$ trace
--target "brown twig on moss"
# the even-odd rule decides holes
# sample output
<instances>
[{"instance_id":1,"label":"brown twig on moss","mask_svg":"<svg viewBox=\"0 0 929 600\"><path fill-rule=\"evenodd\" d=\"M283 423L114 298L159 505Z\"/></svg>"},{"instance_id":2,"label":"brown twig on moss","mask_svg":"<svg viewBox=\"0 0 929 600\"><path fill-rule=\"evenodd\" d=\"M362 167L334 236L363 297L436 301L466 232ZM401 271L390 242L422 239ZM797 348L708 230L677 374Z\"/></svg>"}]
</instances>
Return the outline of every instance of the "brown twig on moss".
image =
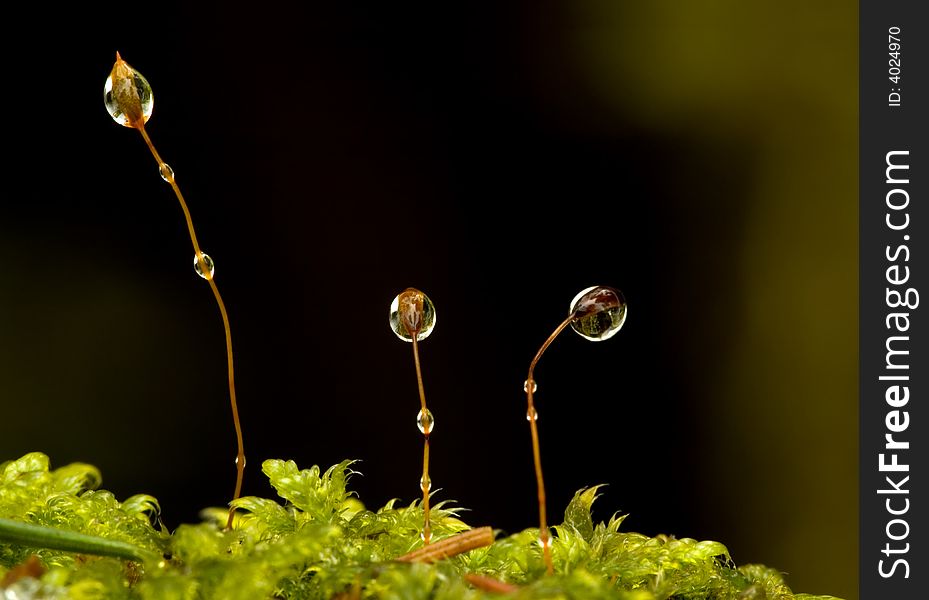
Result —
<instances>
[{"instance_id":1,"label":"brown twig on moss","mask_svg":"<svg viewBox=\"0 0 929 600\"><path fill-rule=\"evenodd\" d=\"M404 562L411 562L432 563L478 548L491 545L494 541L493 529L489 526L485 526L463 532L421 548L397 558L396 560Z\"/></svg>"},{"instance_id":2,"label":"brown twig on moss","mask_svg":"<svg viewBox=\"0 0 929 600\"><path fill-rule=\"evenodd\" d=\"M26 577L37 579L43 575L46 571L37 554L30 554L23 562L11 568L0 581L0 590L8 587L20 579Z\"/></svg>"},{"instance_id":3,"label":"brown twig on moss","mask_svg":"<svg viewBox=\"0 0 929 600\"><path fill-rule=\"evenodd\" d=\"M484 591L500 594L511 594L515 593L519 590L519 586L511 584L486 576L475 574L466 574L463 578L475 587Z\"/></svg>"}]
</instances>

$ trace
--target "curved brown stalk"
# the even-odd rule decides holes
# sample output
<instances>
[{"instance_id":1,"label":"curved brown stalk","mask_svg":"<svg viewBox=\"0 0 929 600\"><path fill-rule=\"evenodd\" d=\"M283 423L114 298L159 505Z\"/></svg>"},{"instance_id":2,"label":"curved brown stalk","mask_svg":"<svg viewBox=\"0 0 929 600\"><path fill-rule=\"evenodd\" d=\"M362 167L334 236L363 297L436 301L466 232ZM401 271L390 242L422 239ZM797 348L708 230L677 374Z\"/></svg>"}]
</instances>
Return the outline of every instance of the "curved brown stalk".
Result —
<instances>
[{"instance_id":1,"label":"curved brown stalk","mask_svg":"<svg viewBox=\"0 0 929 600\"><path fill-rule=\"evenodd\" d=\"M198 243L189 209L177 184L172 170L161 158L146 131L143 122L140 120L132 124L140 133L159 166L159 170L163 177L171 186L183 211L194 252L201 272L211 288L222 318L225 333L227 360L228 383L231 408L238 448L236 459L237 475L233 500L240 498L244 475L245 459L243 436L237 406L235 390L231 330L228 315L220 293L211 272ZM227 529L232 527L235 509L230 508L226 526Z\"/></svg>"},{"instance_id":2,"label":"curved brown stalk","mask_svg":"<svg viewBox=\"0 0 929 600\"><path fill-rule=\"evenodd\" d=\"M539 540L543 550L543 556L548 574L554 574L554 569L551 554L551 540L546 518L546 497L541 463L539 439L537 424L537 412L534 407L533 396L536 387L533 377L534 370L542 355L554 340L576 318L573 312L569 317L564 320L544 342L531 362L525 384L528 405L527 418L530 424L538 495L540 526L539 527Z\"/></svg>"}]
</instances>

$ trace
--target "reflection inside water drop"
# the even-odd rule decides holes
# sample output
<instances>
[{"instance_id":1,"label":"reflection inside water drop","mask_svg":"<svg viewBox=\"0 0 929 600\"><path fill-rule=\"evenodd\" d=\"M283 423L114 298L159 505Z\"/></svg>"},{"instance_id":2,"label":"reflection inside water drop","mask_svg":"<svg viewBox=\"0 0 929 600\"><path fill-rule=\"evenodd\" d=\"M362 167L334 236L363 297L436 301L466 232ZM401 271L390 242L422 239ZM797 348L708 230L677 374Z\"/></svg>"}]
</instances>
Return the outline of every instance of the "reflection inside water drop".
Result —
<instances>
[{"instance_id":1,"label":"reflection inside water drop","mask_svg":"<svg viewBox=\"0 0 929 600\"><path fill-rule=\"evenodd\" d=\"M434 427L434 417L430 410L426 409L421 409L417 416L417 426L422 433L427 435L431 433Z\"/></svg>"},{"instance_id":2,"label":"reflection inside water drop","mask_svg":"<svg viewBox=\"0 0 929 600\"><path fill-rule=\"evenodd\" d=\"M625 321L627 312L627 305L623 294L618 290L604 286L593 286L582 291L571 301L570 314L574 315L571 325L572 329L587 340L594 341L602 341L608 339L617 333L622 327Z\"/></svg>"},{"instance_id":3,"label":"reflection inside water drop","mask_svg":"<svg viewBox=\"0 0 929 600\"><path fill-rule=\"evenodd\" d=\"M104 103L109 114L118 124L128 127L135 127L133 119L141 119L142 124L148 121L153 111L153 96L151 87L146 79L137 71L119 57L110 74L105 81L104 92Z\"/></svg>"},{"instance_id":4,"label":"reflection inside water drop","mask_svg":"<svg viewBox=\"0 0 929 600\"><path fill-rule=\"evenodd\" d=\"M389 322L392 330L401 340L411 342L415 331L417 341L421 341L430 335L435 326L436 318L435 308L431 300L422 292L414 288L407 288L393 299L390 306Z\"/></svg>"},{"instance_id":5,"label":"reflection inside water drop","mask_svg":"<svg viewBox=\"0 0 929 600\"><path fill-rule=\"evenodd\" d=\"M208 272L204 272L201 266L201 262L195 255L194 260L194 267L196 274L205 279L208 280L212 279L215 271L215 264L211 257L205 253L201 252L202 262L205 266Z\"/></svg>"}]
</instances>

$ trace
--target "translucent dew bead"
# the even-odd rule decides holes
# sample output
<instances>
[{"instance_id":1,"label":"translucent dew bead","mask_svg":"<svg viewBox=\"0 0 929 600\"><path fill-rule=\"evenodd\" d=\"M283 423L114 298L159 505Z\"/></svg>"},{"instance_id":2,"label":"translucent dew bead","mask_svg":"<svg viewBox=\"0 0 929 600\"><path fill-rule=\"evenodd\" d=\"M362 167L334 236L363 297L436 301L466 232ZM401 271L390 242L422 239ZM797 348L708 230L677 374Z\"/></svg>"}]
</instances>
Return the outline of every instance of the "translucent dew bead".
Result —
<instances>
[{"instance_id":1,"label":"translucent dew bead","mask_svg":"<svg viewBox=\"0 0 929 600\"><path fill-rule=\"evenodd\" d=\"M427 435L431 433L434 427L434 417L430 410L426 409L421 409L417 416L417 426L422 433Z\"/></svg>"},{"instance_id":2,"label":"translucent dew bead","mask_svg":"<svg viewBox=\"0 0 929 600\"><path fill-rule=\"evenodd\" d=\"M167 163L161 163L159 166L159 172L162 178L165 182L170 183L174 180L175 176L174 171Z\"/></svg>"},{"instance_id":3,"label":"translucent dew bead","mask_svg":"<svg viewBox=\"0 0 929 600\"><path fill-rule=\"evenodd\" d=\"M573 330L586 339L593 341L602 341L608 339L617 333L622 327L625 321L627 312L627 305L623 294L618 290L604 286L593 286L580 292L571 302L570 311L574 316L571 326Z\"/></svg>"},{"instance_id":4,"label":"translucent dew bead","mask_svg":"<svg viewBox=\"0 0 929 600\"><path fill-rule=\"evenodd\" d=\"M200 260L197 259L197 256L194 257L194 267L196 274L204 279L208 280L212 279L215 271L215 264L211 257L205 253L201 253L202 259L207 269L208 273L204 273L203 269L202 269Z\"/></svg>"},{"instance_id":5,"label":"translucent dew bead","mask_svg":"<svg viewBox=\"0 0 929 600\"><path fill-rule=\"evenodd\" d=\"M389 322L392 330L401 340L411 342L415 333L417 341L421 341L430 335L435 326L436 314L432 301L422 292L414 288L408 288L394 298L390 306Z\"/></svg>"}]
</instances>

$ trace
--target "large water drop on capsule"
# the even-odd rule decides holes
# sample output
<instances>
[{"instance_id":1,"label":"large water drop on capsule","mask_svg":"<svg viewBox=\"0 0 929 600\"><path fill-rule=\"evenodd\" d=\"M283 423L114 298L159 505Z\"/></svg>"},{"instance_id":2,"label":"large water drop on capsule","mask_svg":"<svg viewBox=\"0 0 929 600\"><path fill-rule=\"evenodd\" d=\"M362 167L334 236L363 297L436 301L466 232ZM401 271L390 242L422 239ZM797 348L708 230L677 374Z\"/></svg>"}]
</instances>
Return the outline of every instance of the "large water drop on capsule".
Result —
<instances>
[{"instance_id":1,"label":"large water drop on capsule","mask_svg":"<svg viewBox=\"0 0 929 600\"><path fill-rule=\"evenodd\" d=\"M574 317L571 326L573 330L586 339L593 341L602 341L608 339L617 333L622 327L625 321L627 312L627 305L623 294L618 290L604 286L593 286L582 291L571 301L570 312Z\"/></svg>"},{"instance_id":2,"label":"large water drop on capsule","mask_svg":"<svg viewBox=\"0 0 929 600\"><path fill-rule=\"evenodd\" d=\"M392 330L401 340L412 342L415 333L417 341L421 341L430 335L435 326L436 314L432 301L422 292L414 288L407 288L394 298L390 306L389 322Z\"/></svg>"},{"instance_id":3,"label":"large water drop on capsule","mask_svg":"<svg viewBox=\"0 0 929 600\"><path fill-rule=\"evenodd\" d=\"M201 266L201 262L195 254L194 261L194 267L196 274L204 279L208 280L212 279L215 271L215 264L211 257L205 253L201 253L202 261L208 272L206 274Z\"/></svg>"},{"instance_id":4,"label":"large water drop on capsule","mask_svg":"<svg viewBox=\"0 0 929 600\"><path fill-rule=\"evenodd\" d=\"M153 112L153 95L151 87L145 77L123 60L117 52L117 59L110 74L105 82L104 91L104 100L107 111L118 124L128 127L136 127L147 122Z\"/></svg>"}]
</instances>

